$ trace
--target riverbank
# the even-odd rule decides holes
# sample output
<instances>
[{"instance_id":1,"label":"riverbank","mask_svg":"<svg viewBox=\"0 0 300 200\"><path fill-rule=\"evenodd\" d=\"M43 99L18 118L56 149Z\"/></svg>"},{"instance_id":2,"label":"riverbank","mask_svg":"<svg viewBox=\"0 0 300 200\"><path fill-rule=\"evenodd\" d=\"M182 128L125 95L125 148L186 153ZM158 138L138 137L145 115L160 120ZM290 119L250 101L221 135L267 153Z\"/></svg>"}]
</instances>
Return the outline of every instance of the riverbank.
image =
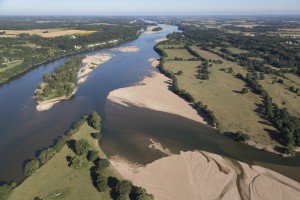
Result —
<instances>
[{"instance_id":1,"label":"riverbank","mask_svg":"<svg viewBox=\"0 0 300 200\"><path fill-rule=\"evenodd\" d=\"M196 110L184 100L169 90L170 85L172 84L171 80L162 74L154 70L151 72L153 76L144 78L141 82L136 85L131 87L123 88L110 92L107 99L115 103L126 106L133 105L154 110L161 111L174 114L205 124L207 124L203 118L199 116ZM159 64L158 60L154 58L150 58L149 61L154 68Z\"/></svg>"},{"instance_id":2,"label":"riverbank","mask_svg":"<svg viewBox=\"0 0 300 200\"><path fill-rule=\"evenodd\" d=\"M288 178L273 171L257 166L250 165L223 157L212 153L193 151L195 152L182 152L178 155L172 155L155 161L145 166L140 166L130 162L123 158L113 157L110 161L113 167L117 169L120 174L125 178L131 181L135 185L145 188L149 193L153 194L155 199L173 200L190 199L282 199L297 199L300 195L300 184Z\"/></svg>"}]
</instances>

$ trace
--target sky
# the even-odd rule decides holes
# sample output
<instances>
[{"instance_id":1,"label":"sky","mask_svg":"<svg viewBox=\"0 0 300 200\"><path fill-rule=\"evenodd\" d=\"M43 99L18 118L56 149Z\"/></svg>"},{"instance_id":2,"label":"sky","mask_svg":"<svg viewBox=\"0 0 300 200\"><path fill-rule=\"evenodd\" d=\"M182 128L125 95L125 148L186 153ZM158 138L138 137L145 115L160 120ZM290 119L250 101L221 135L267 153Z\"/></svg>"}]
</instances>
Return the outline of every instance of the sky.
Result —
<instances>
[{"instance_id":1,"label":"sky","mask_svg":"<svg viewBox=\"0 0 300 200\"><path fill-rule=\"evenodd\" d=\"M300 0L0 0L0 15L277 15L296 14L300 15Z\"/></svg>"}]
</instances>

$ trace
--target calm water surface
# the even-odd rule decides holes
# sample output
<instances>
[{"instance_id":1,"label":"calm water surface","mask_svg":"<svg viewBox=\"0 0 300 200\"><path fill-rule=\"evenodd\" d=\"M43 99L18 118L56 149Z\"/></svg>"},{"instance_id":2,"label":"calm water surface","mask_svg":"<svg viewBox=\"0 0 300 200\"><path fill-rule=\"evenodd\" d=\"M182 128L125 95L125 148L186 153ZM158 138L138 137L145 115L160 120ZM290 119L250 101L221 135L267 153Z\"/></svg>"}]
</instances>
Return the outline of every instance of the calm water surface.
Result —
<instances>
[{"instance_id":1,"label":"calm water surface","mask_svg":"<svg viewBox=\"0 0 300 200\"><path fill-rule=\"evenodd\" d=\"M292 158L283 158L266 152L260 151L228 139L209 127L175 115L139 108L134 106L128 107L122 107L105 100L109 92L116 89L133 85L141 80L146 76L150 76L150 71L154 69L148 63L149 58L159 56L152 50L156 40L166 36L166 34L176 31L177 27L163 25L164 32L151 35L143 35L137 40L123 44L120 46L137 45L142 51L135 53L124 53L112 51L108 49L100 52L113 54L113 58L94 70L86 82L80 85L77 92L72 99L64 101L56 105L50 111L37 112L35 108L36 102L32 97L36 88L41 81L42 74L51 72L62 63L66 62L67 58L63 58L51 63L39 66L6 84L0 86L0 180L9 181L14 180L18 182L24 178L22 171L23 161L36 155L37 150L41 150L51 145L56 137L61 135L70 128L71 124L85 114L95 110L101 114L103 121L103 139L100 145L109 156L121 155L131 160L145 164L163 156L160 152L148 148L150 138L162 144L173 152L178 152L182 150L192 150L197 149L215 153L246 162L267 167L300 181L300 156ZM93 54L97 51L85 54Z\"/></svg>"}]
</instances>

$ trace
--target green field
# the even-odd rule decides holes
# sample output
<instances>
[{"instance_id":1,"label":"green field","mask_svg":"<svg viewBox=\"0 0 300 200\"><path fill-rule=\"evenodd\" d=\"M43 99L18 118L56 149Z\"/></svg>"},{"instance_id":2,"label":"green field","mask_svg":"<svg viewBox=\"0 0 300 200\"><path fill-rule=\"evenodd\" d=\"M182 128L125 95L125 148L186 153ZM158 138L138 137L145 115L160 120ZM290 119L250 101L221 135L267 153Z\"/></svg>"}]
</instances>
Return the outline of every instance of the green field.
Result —
<instances>
[{"instance_id":1,"label":"green field","mask_svg":"<svg viewBox=\"0 0 300 200\"><path fill-rule=\"evenodd\" d=\"M101 193L93 186L90 174L90 169L93 164L89 163L81 169L77 170L68 166L67 156L75 156L74 152L65 145L62 150L36 172L25 180L22 184L15 188L9 198L11 200L33 200L37 196L45 200L51 199L81 200L86 199L90 200L103 199L111 199L108 189L105 193ZM72 139L78 140L83 138L88 141L91 146L92 150L99 151L99 156L102 158L106 157L99 147L98 141L92 138L90 134L96 131L85 123L78 132L73 135ZM105 172L107 176L112 176L121 179L121 178L112 168L108 168Z\"/></svg>"},{"instance_id":2,"label":"green field","mask_svg":"<svg viewBox=\"0 0 300 200\"><path fill-rule=\"evenodd\" d=\"M0 68L0 73L8 69L14 68L15 66L19 65L24 61L21 60L17 60L19 61L12 62L8 64L4 64L8 67L2 68Z\"/></svg>"},{"instance_id":3,"label":"green field","mask_svg":"<svg viewBox=\"0 0 300 200\"><path fill-rule=\"evenodd\" d=\"M226 49L229 50L231 53L236 54L248 53L248 51L247 50L243 50L238 48L231 47Z\"/></svg>"},{"instance_id":4,"label":"green field","mask_svg":"<svg viewBox=\"0 0 300 200\"><path fill-rule=\"evenodd\" d=\"M174 59L175 57L180 58L184 59L182 60L186 60L194 58L196 58L190 54L186 49L164 49L164 50L168 56L167 59Z\"/></svg>"},{"instance_id":5,"label":"green field","mask_svg":"<svg viewBox=\"0 0 300 200\"><path fill-rule=\"evenodd\" d=\"M235 74L240 73L244 75L248 72L245 69L235 63L225 60L218 56L193 46L192 49L197 52L203 57L210 59L217 60L219 59L223 61L223 64L216 64L210 63L214 66L208 68L210 72L209 76L209 80L203 80L196 78L197 70L197 66L202 62L198 61L167 61L165 64L165 68L175 73L182 71L183 75L176 75L179 87L189 92L196 100L208 105L208 108L213 111L219 123L219 129L223 132L232 132L241 131L250 135L251 140L266 145L279 145L276 141L272 140L269 134L266 130L275 130L272 126L268 125L267 121L261 118L259 114L255 111L258 105L262 104L261 98L257 95L251 92L242 95L240 92L245 86L246 88L245 82L235 77ZM225 68L230 68L231 66L234 72L230 73L219 70ZM175 53L171 56L181 56L179 51L177 55Z\"/></svg>"}]
</instances>

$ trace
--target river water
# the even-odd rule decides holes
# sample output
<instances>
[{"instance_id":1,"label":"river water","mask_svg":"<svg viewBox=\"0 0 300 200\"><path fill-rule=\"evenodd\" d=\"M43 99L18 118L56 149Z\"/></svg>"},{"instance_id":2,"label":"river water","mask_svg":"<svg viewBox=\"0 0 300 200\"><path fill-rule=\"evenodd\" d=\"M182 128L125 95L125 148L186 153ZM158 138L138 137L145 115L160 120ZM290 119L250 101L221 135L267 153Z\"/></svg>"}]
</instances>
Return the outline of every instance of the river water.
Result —
<instances>
[{"instance_id":1,"label":"river water","mask_svg":"<svg viewBox=\"0 0 300 200\"><path fill-rule=\"evenodd\" d=\"M67 58L62 58L50 63L39 66L31 70L7 83L0 86L0 180L7 181L14 180L18 182L24 178L22 168L25 160L36 156L38 152L52 144L55 139L69 129L72 123L79 119L82 115L95 110L100 113L103 121L103 137L100 146L108 156L120 155L132 161L146 164L164 156L161 152L148 148L150 137L175 153L181 150L202 150L225 156L252 164L263 166L278 172L300 182L300 156L285 158L252 148L246 145L235 142L218 133L214 129L190 120L171 114L144 109L133 106L128 107L120 106L106 100L108 93L113 90L134 85L145 77L150 76L153 69L148 62L149 58L158 56L153 49L156 40L164 37L169 33L177 31L177 27L162 25L164 32L148 35L141 35L137 40L125 43L119 46L135 45L140 48L140 52L130 53L123 53L105 49L99 52L113 54L113 58L93 71L86 82L80 85L77 92L72 99L64 101L56 105L51 110L40 112L36 111L36 102L32 97L36 88L40 82L44 73L50 73L62 63L66 62ZM99 51L93 51L82 55L98 53Z\"/></svg>"}]
</instances>

